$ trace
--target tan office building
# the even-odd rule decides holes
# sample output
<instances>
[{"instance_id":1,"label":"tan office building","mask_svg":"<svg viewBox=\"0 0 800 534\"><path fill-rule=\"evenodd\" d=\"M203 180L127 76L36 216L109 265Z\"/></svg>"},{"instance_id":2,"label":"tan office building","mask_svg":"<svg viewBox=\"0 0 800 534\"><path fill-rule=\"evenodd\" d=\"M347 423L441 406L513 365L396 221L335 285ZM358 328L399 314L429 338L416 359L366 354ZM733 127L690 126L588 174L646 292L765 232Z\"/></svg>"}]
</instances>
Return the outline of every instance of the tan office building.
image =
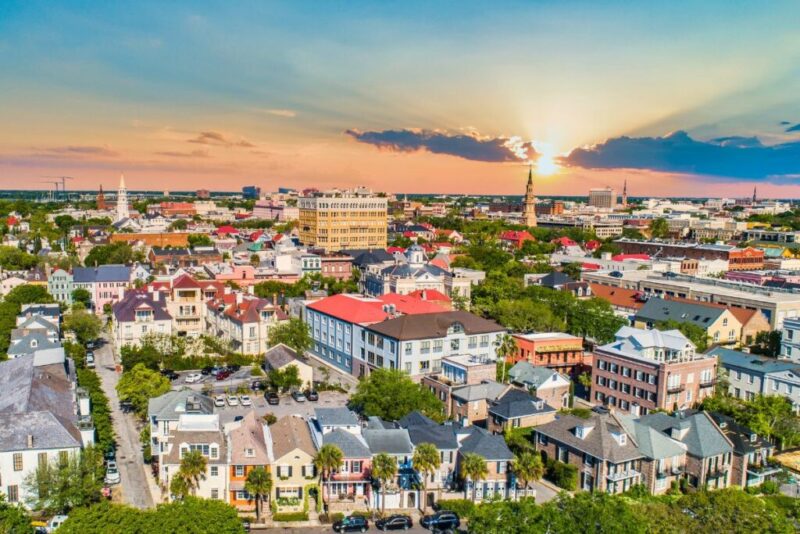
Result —
<instances>
[{"instance_id":1,"label":"tan office building","mask_svg":"<svg viewBox=\"0 0 800 534\"><path fill-rule=\"evenodd\" d=\"M608 187L604 188L596 188L590 189L589 194L588 205L600 208L612 209L616 207L617 201L617 194L615 190Z\"/></svg>"},{"instance_id":2,"label":"tan office building","mask_svg":"<svg viewBox=\"0 0 800 534\"><path fill-rule=\"evenodd\" d=\"M340 191L322 193L317 196L298 198L300 226L300 239L304 245L320 247L329 252L334 252L344 249L387 248L387 199L362 190Z\"/></svg>"}]
</instances>

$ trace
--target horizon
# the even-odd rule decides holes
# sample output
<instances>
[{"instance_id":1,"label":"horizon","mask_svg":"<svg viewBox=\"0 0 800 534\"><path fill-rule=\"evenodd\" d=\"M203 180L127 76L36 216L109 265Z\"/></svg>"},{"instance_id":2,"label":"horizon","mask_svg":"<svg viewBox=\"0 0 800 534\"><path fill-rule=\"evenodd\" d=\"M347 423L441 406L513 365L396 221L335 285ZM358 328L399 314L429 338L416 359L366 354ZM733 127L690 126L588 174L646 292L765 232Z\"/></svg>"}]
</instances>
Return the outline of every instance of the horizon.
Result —
<instances>
[{"instance_id":1,"label":"horizon","mask_svg":"<svg viewBox=\"0 0 800 534\"><path fill-rule=\"evenodd\" d=\"M565 2L478 2L459 6L455 16L450 4L353 2L341 5L308 2L166 5L160 3L52 5L42 1L7 2L0 6L0 90L4 95L0 117L0 187L11 189L24 182L32 190L48 190L44 182L56 174L74 177L66 188L115 191L120 171L136 190L205 189L216 191L256 184L263 189L365 186L388 193L397 188L432 191L425 194L522 195L529 165L534 169L537 196L585 196L590 188L609 186L619 191L627 180L629 197L692 198L749 197L756 186L761 198L800 199L800 76L795 59L800 39L792 23L800 13L800 4L786 0L773 3L768 11L757 5L730 6L721 0L662 5L575 1Z\"/></svg>"}]
</instances>

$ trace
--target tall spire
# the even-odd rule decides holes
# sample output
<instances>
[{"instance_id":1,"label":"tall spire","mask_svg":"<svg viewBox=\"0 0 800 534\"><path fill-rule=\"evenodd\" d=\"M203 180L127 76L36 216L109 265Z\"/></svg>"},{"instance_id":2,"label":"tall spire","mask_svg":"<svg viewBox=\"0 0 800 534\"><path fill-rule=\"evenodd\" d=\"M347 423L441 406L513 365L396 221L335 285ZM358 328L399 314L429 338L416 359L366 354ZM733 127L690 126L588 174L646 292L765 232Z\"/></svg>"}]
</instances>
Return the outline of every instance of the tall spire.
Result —
<instances>
[{"instance_id":1,"label":"tall spire","mask_svg":"<svg viewBox=\"0 0 800 534\"><path fill-rule=\"evenodd\" d=\"M533 163L529 164L529 171L528 180L527 184L532 186L533 182L532 173L532 164Z\"/></svg>"},{"instance_id":2,"label":"tall spire","mask_svg":"<svg viewBox=\"0 0 800 534\"><path fill-rule=\"evenodd\" d=\"M754 187L752 201L752 202L754 205L757 201L757 190L755 185Z\"/></svg>"},{"instance_id":3,"label":"tall spire","mask_svg":"<svg viewBox=\"0 0 800 534\"><path fill-rule=\"evenodd\" d=\"M124 173L122 173L120 174L120 178L119 189L121 190L126 189L125 181L124 177Z\"/></svg>"},{"instance_id":4,"label":"tall spire","mask_svg":"<svg viewBox=\"0 0 800 534\"><path fill-rule=\"evenodd\" d=\"M528 226L533 227L537 226L536 213L535 209L536 203L533 186L532 165L529 168L529 172L523 207L523 222Z\"/></svg>"},{"instance_id":5,"label":"tall spire","mask_svg":"<svg viewBox=\"0 0 800 534\"><path fill-rule=\"evenodd\" d=\"M117 194L116 221L120 221L129 218L129 212L127 191L124 180L124 176L121 172L119 188Z\"/></svg>"},{"instance_id":6,"label":"tall spire","mask_svg":"<svg viewBox=\"0 0 800 534\"><path fill-rule=\"evenodd\" d=\"M622 203L623 207L627 207L627 179L625 179L622 194Z\"/></svg>"}]
</instances>

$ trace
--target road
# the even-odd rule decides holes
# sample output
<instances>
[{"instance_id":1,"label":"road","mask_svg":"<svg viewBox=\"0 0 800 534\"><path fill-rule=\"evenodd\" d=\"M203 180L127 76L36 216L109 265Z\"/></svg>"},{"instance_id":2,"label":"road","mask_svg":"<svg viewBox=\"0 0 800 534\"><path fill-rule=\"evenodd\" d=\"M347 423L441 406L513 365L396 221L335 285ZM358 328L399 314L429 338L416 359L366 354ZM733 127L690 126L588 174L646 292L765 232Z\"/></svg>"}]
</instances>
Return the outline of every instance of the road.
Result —
<instances>
[{"instance_id":1,"label":"road","mask_svg":"<svg viewBox=\"0 0 800 534\"><path fill-rule=\"evenodd\" d=\"M327 525L328 526L315 527L291 528L277 527L265 529L252 528L252 532L257 533L280 533L285 534L330 533L334 532L331 526ZM388 532L403 532L413 534L431 534L431 531L425 529L418 524L415 523L413 527L408 530L390 531ZM367 532L381 532L371 523Z\"/></svg>"},{"instance_id":2,"label":"road","mask_svg":"<svg viewBox=\"0 0 800 534\"><path fill-rule=\"evenodd\" d=\"M123 413L120 409L119 399L116 390L116 386L119 380L119 376L116 371L112 344L104 333L102 346L95 350L96 364L96 370L101 380L103 390L108 398L112 412L113 423L117 439L117 460L120 471L123 502L137 508L153 508L153 502L146 476L139 435L133 415Z\"/></svg>"}]
</instances>

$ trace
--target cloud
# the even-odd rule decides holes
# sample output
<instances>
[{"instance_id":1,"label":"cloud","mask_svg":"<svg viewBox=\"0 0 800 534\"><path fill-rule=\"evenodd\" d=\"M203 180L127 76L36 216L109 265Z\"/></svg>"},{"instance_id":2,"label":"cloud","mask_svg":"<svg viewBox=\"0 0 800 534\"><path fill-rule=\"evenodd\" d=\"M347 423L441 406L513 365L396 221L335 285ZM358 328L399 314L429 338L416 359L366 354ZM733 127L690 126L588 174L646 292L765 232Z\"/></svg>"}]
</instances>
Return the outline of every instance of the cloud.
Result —
<instances>
[{"instance_id":1,"label":"cloud","mask_svg":"<svg viewBox=\"0 0 800 534\"><path fill-rule=\"evenodd\" d=\"M561 159L561 163L568 166L596 169L647 169L656 171L695 174L742 179L761 179L786 177L800 174L800 141L767 146L754 137L725 137L707 141L694 140L685 131L678 131L663 137L618 137L590 147L574 149L569 155Z\"/></svg>"},{"instance_id":2,"label":"cloud","mask_svg":"<svg viewBox=\"0 0 800 534\"><path fill-rule=\"evenodd\" d=\"M536 153L531 142L524 142L520 137L482 137L475 132L457 134L428 130L405 129L399 130L369 131L364 132L351 129L344 133L360 142L395 152L412 152L422 150L437 154L446 154L469 160L488 162L515 162L535 159Z\"/></svg>"},{"instance_id":3,"label":"cloud","mask_svg":"<svg viewBox=\"0 0 800 534\"><path fill-rule=\"evenodd\" d=\"M783 120L785 121L781 121L778 123L782 126L790 125L792 123L789 121Z\"/></svg>"},{"instance_id":4,"label":"cloud","mask_svg":"<svg viewBox=\"0 0 800 534\"><path fill-rule=\"evenodd\" d=\"M205 131L193 138L187 141L191 143L220 146L229 147L238 147L253 148L257 146L243 138L239 138L238 140L229 138L220 132L210 131Z\"/></svg>"},{"instance_id":5,"label":"cloud","mask_svg":"<svg viewBox=\"0 0 800 534\"><path fill-rule=\"evenodd\" d=\"M800 123L799 123L789 127L784 131L789 132L795 132L800 131Z\"/></svg>"},{"instance_id":6,"label":"cloud","mask_svg":"<svg viewBox=\"0 0 800 534\"><path fill-rule=\"evenodd\" d=\"M264 113L276 116L288 118L293 118L298 114L294 111L289 109L261 109L260 111Z\"/></svg>"},{"instance_id":7,"label":"cloud","mask_svg":"<svg viewBox=\"0 0 800 534\"><path fill-rule=\"evenodd\" d=\"M49 147L41 148L33 147L32 150L42 153L63 156L84 156L117 157L121 154L104 146L81 146L69 145L71 146Z\"/></svg>"},{"instance_id":8,"label":"cloud","mask_svg":"<svg viewBox=\"0 0 800 534\"><path fill-rule=\"evenodd\" d=\"M168 151L156 152L156 155L178 158L206 158L210 157L209 150L195 150L190 152Z\"/></svg>"}]
</instances>

